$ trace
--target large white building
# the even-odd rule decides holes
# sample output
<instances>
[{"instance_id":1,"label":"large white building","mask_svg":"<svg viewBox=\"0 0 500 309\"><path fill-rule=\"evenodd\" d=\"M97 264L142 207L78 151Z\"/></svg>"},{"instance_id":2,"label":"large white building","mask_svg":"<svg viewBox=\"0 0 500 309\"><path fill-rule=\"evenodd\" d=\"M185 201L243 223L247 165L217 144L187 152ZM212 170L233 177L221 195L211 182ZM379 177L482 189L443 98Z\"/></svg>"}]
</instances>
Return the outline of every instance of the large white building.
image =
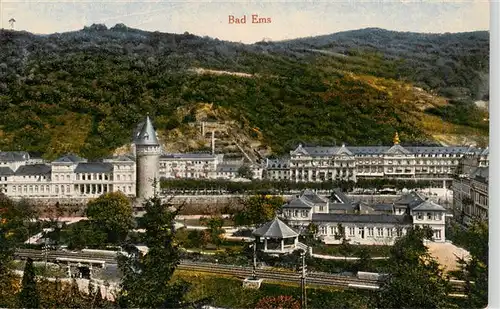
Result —
<instances>
[{"instance_id":1,"label":"large white building","mask_svg":"<svg viewBox=\"0 0 500 309\"><path fill-rule=\"evenodd\" d=\"M120 191L129 196L142 199L151 197L159 187L159 182L162 178L169 179L189 178L196 179L210 179L241 180L238 170L245 165L243 161L223 161L223 155L203 154L196 153L186 154L162 154L159 141L151 120L148 115L138 126L134 134L134 154L112 157L92 162L72 154L65 155L53 161L47 161L40 158L32 158L28 152L0 152L0 191L13 199L25 198L40 199L79 199L84 200L97 197L103 193ZM249 165L255 179L262 179L263 167L258 165ZM157 189L152 185L157 181Z\"/></svg>"},{"instance_id":2,"label":"large white building","mask_svg":"<svg viewBox=\"0 0 500 309\"><path fill-rule=\"evenodd\" d=\"M444 187L450 186L460 159L466 155L475 155L483 153L482 162L488 162L488 153L480 149L472 147L404 147L399 144L399 138L396 132L393 146L349 146L343 145L339 147L308 147L300 145L294 150L290 152L290 157L268 160L265 174L267 179L278 180L288 180L296 182L316 182L342 180L355 182L359 179L371 179L382 178L404 180L427 180L439 183Z\"/></svg>"},{"instance_id":3,"label":"large white building","mask_svg":"<svg viewBox=\"0 0 500 309\"><path fill-rule=\"evenodd\" d=\"M318 235L325 244L339 244L342 240L340 236L344 234L346 239L352 244L377 245L391 245L399 237L406 234L409 227L416 226L429 226L434 232L433 241L440 242L445 242L445 225L446 209L416 192L410 192L391 204L387 205L377 205L369 206L351 202L348 197L337 189L330 198L320 196L307 189L303 194L293 199L283 206L281 217L291 226L302 230L311 223L318 225Z\"/></svg>"},{"instance_id":4,"label":"large white building","mask_svg":"<svg viewBox=\"0 0 500 309\"><path fill-rule=\"evenodd\" d=\"M488 158L489 150L487 149L476 156L470 156L462 159L458 175L453 181L452 187L453 193L453 209L456 217L464 223L469 224L473 219L488 220L489 198L489 163Z\"/></svg>"},{"instance_id":5,"label":"large white building","mask_svg":"<svg viewBox=\"0 0 500 309\"><path fill-rule=\"evenodd\" d=\"M11 160L3 160L0 169L0 184L3 188L3 193L12 198L35 198L39 199L50 198L93 198L107 192L120 191L130 196L135 196L135 163L133 159L125 156L106 159L99 162L87 162L87 160L74 155L65 155L51 162L29 164L28 160L24 165L19 165L18 157L13 156ZM29 154L23 156L29 160Z\"/></svg>"}]
</instances>

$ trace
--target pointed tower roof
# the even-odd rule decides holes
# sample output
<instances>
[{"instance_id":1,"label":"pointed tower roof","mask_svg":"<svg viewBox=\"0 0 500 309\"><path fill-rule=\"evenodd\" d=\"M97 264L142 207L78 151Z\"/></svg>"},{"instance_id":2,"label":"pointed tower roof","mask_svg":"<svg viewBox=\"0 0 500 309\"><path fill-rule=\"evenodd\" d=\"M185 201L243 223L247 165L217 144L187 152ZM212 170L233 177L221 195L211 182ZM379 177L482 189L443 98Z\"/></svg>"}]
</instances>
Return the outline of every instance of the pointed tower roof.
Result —
<instances>
[{"instance_id":1,"label":"pointed tower roof","mask_svg":"<svg viewBox=\"0 0 500 309\"><path fill-rule=\"evenodd\" d=\"M266 237L278 239L290 238L299 236L299 234L275 216L275 219L264 224L253 232L253 236Z\"/></svg>"},{"instance_id":2,"label":"pointed tower roof","mask_svg":"<svg viewBox=\"0 0 500 309\"><path fill-rule=\"evenodd\" d=\"M137 145L144 146L148 146L159 145L159 142L156 135L156 132L151 121L149 117L149 115L147 115L145 120L143 123L141 128L140 128L139 132L135 138L134 144Z\"/></svg>"}]
</instances>

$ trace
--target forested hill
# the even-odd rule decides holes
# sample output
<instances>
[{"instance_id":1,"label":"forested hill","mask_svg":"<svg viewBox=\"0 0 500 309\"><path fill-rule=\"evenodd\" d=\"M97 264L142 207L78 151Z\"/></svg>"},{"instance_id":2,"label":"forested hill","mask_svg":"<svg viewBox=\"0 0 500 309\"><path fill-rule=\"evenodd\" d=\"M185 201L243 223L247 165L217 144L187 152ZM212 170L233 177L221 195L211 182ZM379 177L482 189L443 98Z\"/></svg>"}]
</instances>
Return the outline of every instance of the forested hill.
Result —
<instances>
[{"instance_id":1,"label":"forested hill","mask_svg":"<svg viewBox=\"0 0 500 309\"><path fill-rule=\"evenodd\" d=\"M130 142L133 129L147 111L152 115L165 143L172 144L196 138L193 129L200 120L231 124L243 144L269 146L277 153L286 152L299 142L319 144L390 144L395 130L399 132L403 143L458 143L483 142L488 133L487 114L472 103L476 99L487 99L488 40L485 32L438 35L410 34L374 29L368 29L284 42L261 42L249 45L228 42L187 34L174 34L137 30L121 24L109 29L101 25L93 25L80 31L40 36L24 32L0 30L0 150L19 149L43 153L50 158L66 152L74 152L90 158L101 157ZM204 145L188 142L190 151Z\"/></svg>"}]
</instances>

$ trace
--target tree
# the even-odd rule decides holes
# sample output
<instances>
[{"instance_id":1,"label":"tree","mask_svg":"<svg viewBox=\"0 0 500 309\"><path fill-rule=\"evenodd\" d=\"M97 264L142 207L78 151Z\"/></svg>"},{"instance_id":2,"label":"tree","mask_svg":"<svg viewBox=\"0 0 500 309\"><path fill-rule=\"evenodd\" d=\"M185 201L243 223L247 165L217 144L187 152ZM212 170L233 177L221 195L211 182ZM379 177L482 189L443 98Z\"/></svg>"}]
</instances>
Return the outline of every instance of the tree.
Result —
<instances>
[{"instance_id":1,"label":"tree","mask_svg":"<svg viewBox=\"0 0 500 309\"><path fill-rule=\"evenodd\" d=\"M86 214L92 224L96 227L107 233L108 237L108 242L116 244L122 243L126 238L130 229L134 227L133 212L130 200L121 192L113 192L102 195L94 200L89 202L86 210Z\"/></svg>"},{"instance_id":2,"label":"tree","mask_svg":"<svg viewBox=\"0 0 500 309\"><path fill-rule=\"evenodd\" d=\"M33 264L33 260L30 258L28 258L25 266L24 271L22 282L22 287L21 291L19 295L19 303L22 308L40 308L40 302L39 293L38 293L36 280L35 271Z\"/></svg>"},{"instance_id":3,"label":"tree","mask_svg":"<svg viewBox=\"0 0 500 309\"><path fill-rule=\"evenodd\" d=\"M0 193L0 306L11 307L16 307L17 300L15 296L19 287L19 279L12 271L12 258L16 247L21 243L25 241L28 234L27 231L31 220L35 215L32 206L25 201L15 202L9 199L4 195Z\"/></svg>"},{"instance_id":4,"label":"tree","mask_svg":"<svg viewBox=\"0 0 500 309\"><path fill-rule=\"evenodd\" d=\"M373 306L377 308L451 308L447 300L447 296L450 290L448 279L444 277L443 272L438 263L433 259L424 243L424 239L431 239L433 232L430 228L416 228L408 229L408 233L397 241L391 249L389 260L389 275L382 283L379 291L375 294Z\"/></svg>"},{"instance_id":5,"label":"tree","mask_svg":"<svg viewBox=\"0 0 500 309\"><path fill-rule=\"evenodd\" d=\"M249 198L241 201L244 208L233 215L233 219L236 225L255 225L262 224L273 219L278 211L280 211L285 202L281 196L272 196L266 195L260 194L262 195L256 195Z\"/></svg>"},{"instance_id":6,"label":"tree","mask_svg":"<svg viewBox=\"0 0 500 309\"><path fill-rule=\"evenodd\" d=\"M144 205L145 213L143 218L146 230L142 237L142 241L148 248L148 253L144 255L133 245L127 246L126 250L129 256L118 256L118 263L122 275L121 289L118 299L120 306L124 307L145 308L179 308L182 304L182 298L188 287L185 282L170 283L170 280L180 260L180 252L179 247L175 240L175 233L174 220L182 207L175 209L168 203L163 203L157 196L146 201Z\"/></svg>"},{"instance_id":7,"label":"tree","mask_svg":"<svg viewBox=\"0 0 500 309\"><path fill-rule=\"evenodd\" d=\"M249 179L253 179L254 174L252 169L247 165L243 165L238 169L237 174L238 176L242 178Z\"/></svg>"},{"instance_id":8,"label":"tree","mask_svg":"<svg viewBox=\"0 0 500 309\"><path fill-rule=\"evenodd\" d=\"M474 220L468 228L461 236L463 244L470 254L470 259L465 259L459 258L458 261L464 274L464 279L466 282L465 292L467 296L467 302L466 304L468 308L485 308L488 303L488 245L488 224L486 221L478 220Z\"/></svg>"},{"instance_id":9,"label":"tree","mask_svg":"<svg viewBox=\"0 0 500 309\"><path fill-rule=\"evenodd\" d=\"M207 232L209 233L210 237L210 241L218 248L222 242L222 240L221 235L225 232L222 228L224 223L224 219L220 216L213 216L209 218L204 218L200 219L200 222L204 225L208 227Z\"/></svg>"},{"instance_id":10,"label":"tree","mask_svg":"<svg viewBox=\"0 0 500 309\"><path fill-rule=\"evenodd\" d=\"M259 300L259 301L255 307L257 309L280 309L284 308L291 309L299 309L300 307L300 302L292 297L293 296L279 296L275 297L265 297Z\"/></svg>"}]
</instances>

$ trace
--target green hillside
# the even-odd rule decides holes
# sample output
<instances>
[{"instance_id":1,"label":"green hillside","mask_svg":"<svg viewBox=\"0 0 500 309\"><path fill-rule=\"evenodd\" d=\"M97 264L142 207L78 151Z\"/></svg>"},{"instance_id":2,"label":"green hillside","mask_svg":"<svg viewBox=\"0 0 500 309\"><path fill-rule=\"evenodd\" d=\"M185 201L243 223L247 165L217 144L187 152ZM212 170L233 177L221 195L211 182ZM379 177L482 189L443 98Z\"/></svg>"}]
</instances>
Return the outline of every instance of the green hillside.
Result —
<instances>
[{"instance_id":1,"label":"green hillside","mask_svg":"<svg viewBox=\"0 0 500 309\"><path fill-rule=\"evenodd\" d=\"M431 94L431 86L424 90L413 87L412 76L401 76L404 60L386 56L384 52L359 49L348 55L339 55L322 48L318 51L302 50L280 43L246 45L199 37L186 33L181 35L142 31L119 25L109 29L97 24L80 31L46 36L38 36L24 32L0 30L0 150L19 149L43 153L49 159L66 152L74 152L90 158L101 157L130 142L133 128L148 111L167 144L176 142L169 132L195 123L198 106L210 103L219 121L234 120L243 131L278 153L286 152L298 142L321 144L390 144L396 129L405 143L424 143L470 141L483 142L488 133L487 114L471 104L478 92L454 96L452 101ZM484 41L478 39L480 49L485 51ZM436 75L446 85L449 80ZM484 53L484 61L488 61L488 54Z\"/></svg>"}]
</instances>

